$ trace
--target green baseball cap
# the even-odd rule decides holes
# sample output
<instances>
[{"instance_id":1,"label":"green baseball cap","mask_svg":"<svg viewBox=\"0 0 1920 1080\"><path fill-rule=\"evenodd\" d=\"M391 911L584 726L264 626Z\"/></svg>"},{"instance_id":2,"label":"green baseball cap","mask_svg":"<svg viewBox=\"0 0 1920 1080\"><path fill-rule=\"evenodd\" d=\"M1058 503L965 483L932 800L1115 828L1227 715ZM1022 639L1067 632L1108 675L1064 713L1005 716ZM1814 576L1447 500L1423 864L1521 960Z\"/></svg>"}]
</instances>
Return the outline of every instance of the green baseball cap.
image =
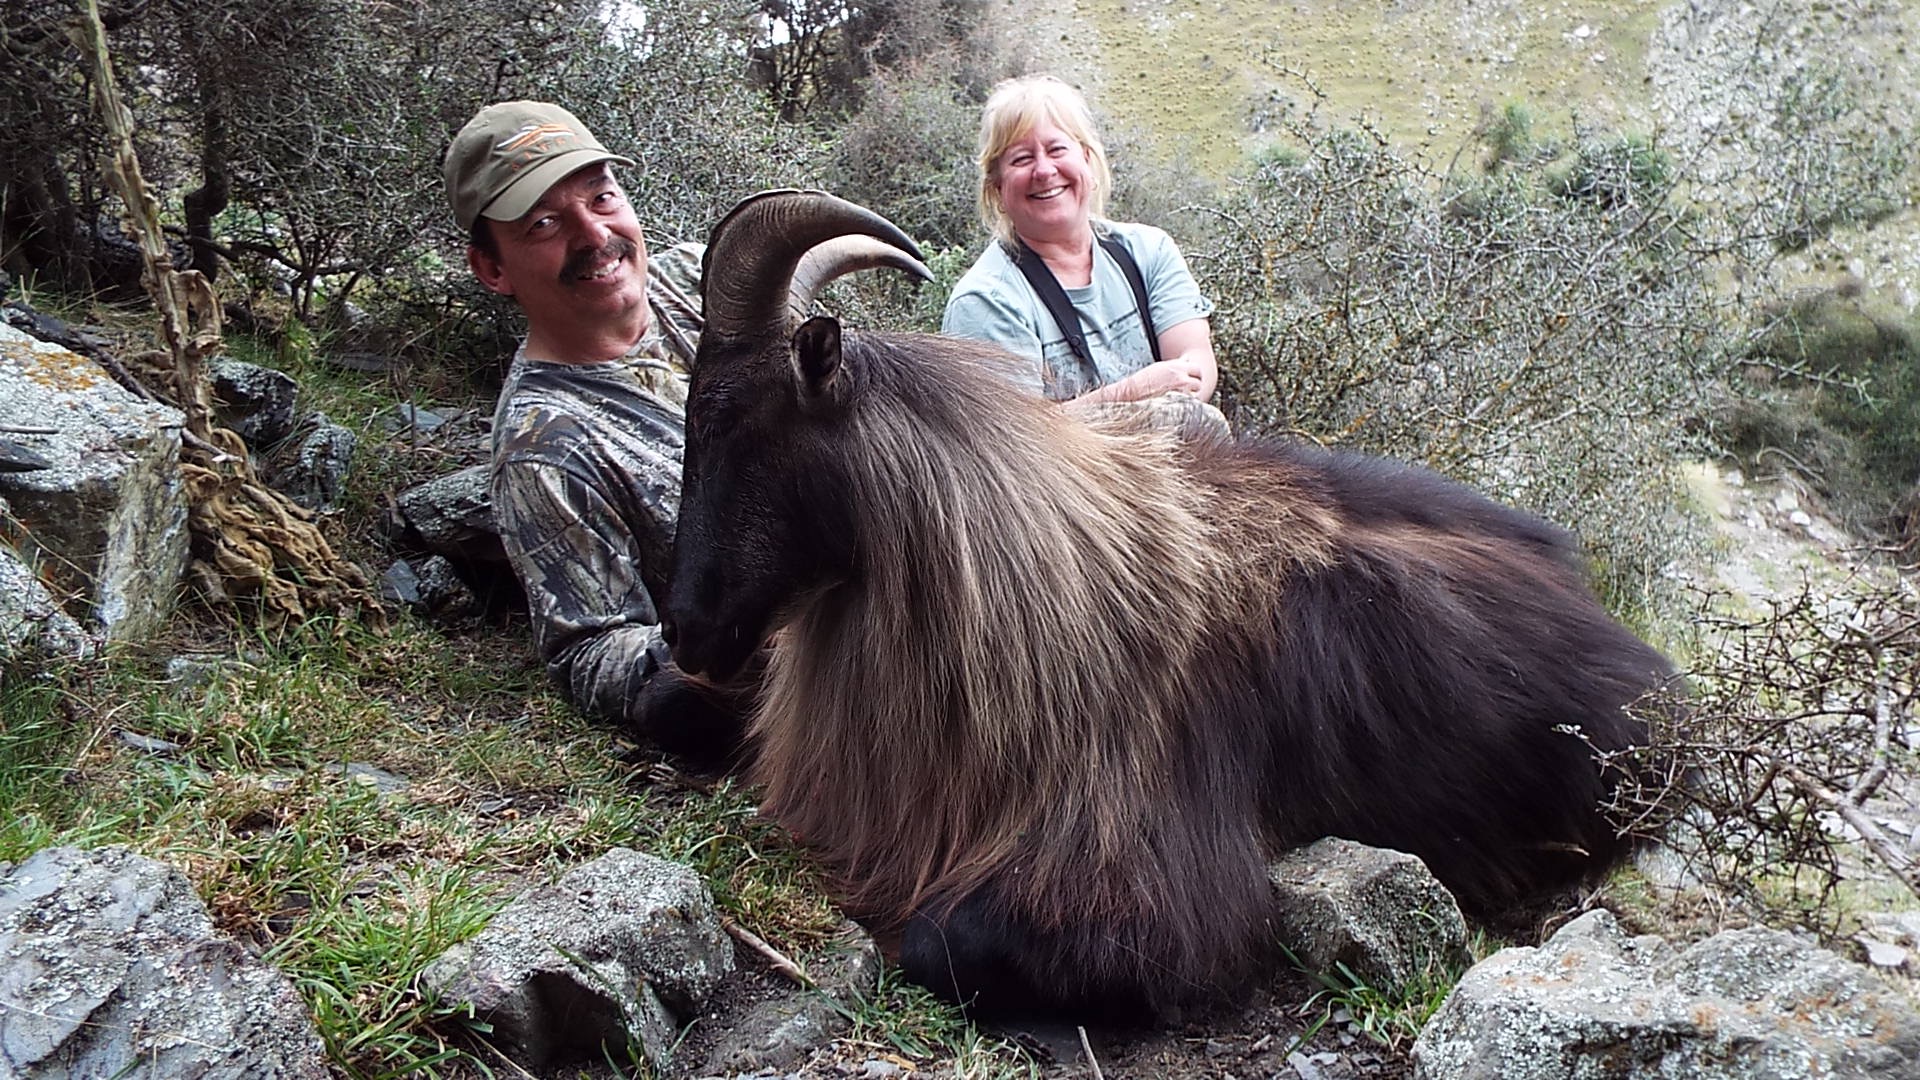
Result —
<instances>
[{"instance_id":1,"label":"green baseball cap","mask_svg":"<svg viewBox=\"0 0 1920 1080\"><path fill-rule=\"evenodd\" d=\"M470 230L478 217L510 222L526 214L553 184L581 168L608 160L632 167L633 160L608 152L575 116L556 105L528 100L493 104L480 110L454 137L443 163L444 180L456 221L462 230Z\"/></svg>"}]
</instances>

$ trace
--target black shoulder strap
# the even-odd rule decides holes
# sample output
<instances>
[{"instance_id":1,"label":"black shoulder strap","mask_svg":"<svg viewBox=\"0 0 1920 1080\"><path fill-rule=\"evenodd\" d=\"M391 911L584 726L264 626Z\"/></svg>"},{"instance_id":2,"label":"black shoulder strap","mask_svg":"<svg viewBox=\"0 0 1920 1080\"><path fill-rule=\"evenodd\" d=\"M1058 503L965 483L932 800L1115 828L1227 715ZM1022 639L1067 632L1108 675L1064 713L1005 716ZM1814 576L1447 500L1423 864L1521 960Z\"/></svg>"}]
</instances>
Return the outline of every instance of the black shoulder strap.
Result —
<instances>
[{"instance_id":1,"label":"black shoulder strap","mask_svg":"<svg viewBox=\"0 0 1920 1080\"><path fill-rule=\"evenodd\" d=\"M1062 331L1069 347L1076 357L1091 366L1092 361L1077 311L1042 258L1016 237L1017 251L1014 261ZM1160 347L1151 314L1144 280L1137 263L1126 246L1112 235L1098 237L1098 242L1118 264L1131 287L1153 361L1161 361Z\"/></svg>"},{"instance_id":2,"label":"black shoulder strap","mask_svg":"<svg viewBox=\"0 0 1920 1080\"><path fill-rule=\"evenodd\" d=\"M1115 236L1110 234L1099 237L1099 242L1117 262L1131 286L1153 361L1157 363L1162 359L1155 326L1151 314L1147 291L1142 274L1137 263L1126 246Z\"/></svg>"},{"instance_id":3,"label":"black shoulder strap","mask_svg":"<svg viewBox=\"0 0 1920 1080\"><path fill-rule=\"evenodd\" d=\"M1043 259L1021 240L1016 237L1017 250L1014 260L1036 294L1046 307L1065 336L1069 348L1082 362L1091 365L1091 358L1077 312Z\"/></svg>"}]
</instances>

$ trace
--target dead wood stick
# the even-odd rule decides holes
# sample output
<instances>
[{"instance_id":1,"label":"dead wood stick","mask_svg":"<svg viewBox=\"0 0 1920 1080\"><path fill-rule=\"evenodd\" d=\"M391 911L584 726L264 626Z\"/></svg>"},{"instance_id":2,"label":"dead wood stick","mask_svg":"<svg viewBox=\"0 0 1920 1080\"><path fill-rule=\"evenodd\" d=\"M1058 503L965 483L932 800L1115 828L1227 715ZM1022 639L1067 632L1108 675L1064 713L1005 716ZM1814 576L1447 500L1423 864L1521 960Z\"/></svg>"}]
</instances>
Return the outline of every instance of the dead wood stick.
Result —
<instances>
[{"instance_id":1,"label":"dead wood stick","mask_svg":"<svg viewBox=\"0 0 1920 1080\"><path fill-rule=\"evenodd\" d=\"M811 989L817 986L805 970L765 940L729 918L722 916L721 921L723 927L730 935L769 962L773 969L803 987Z\"/></svg>"},{"instance_id":2,"label":"dead wood stick","mask_svg":"<svg viewBox=\"0 0 1920 1080\"><path fill-rule=\"evenodd\" d=\"M1093 1052L1088 1035L1084 1026L1079 1026L1077 1029L1081 1046L1085 1057L1092 1070L1095 1080L1104 1080L1103 1072Z\"/></svg>"},{"instance_id":3,"label":"dead wood stick","mask_svg":"<svg viewBox=\"0 0 1920 1080\"><path fill-rule=\"evenodd\" d=\"M1831 808L1860 835L1870 851L1899 878L1916 897L1920 897L1920 873L1907 853L1857 806L1795 765L1775 758L1774 762L1782 775L1815 799Z\"/></svg>"}]
</instances>

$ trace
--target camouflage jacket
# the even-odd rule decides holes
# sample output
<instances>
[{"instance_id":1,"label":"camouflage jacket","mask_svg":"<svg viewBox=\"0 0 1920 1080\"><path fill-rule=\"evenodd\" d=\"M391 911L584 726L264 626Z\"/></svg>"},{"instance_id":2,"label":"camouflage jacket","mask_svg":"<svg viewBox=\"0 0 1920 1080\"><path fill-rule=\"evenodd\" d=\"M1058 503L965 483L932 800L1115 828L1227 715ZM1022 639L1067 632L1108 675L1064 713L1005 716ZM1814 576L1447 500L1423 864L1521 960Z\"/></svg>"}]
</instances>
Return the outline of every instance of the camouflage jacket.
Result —
<instances>
[{"instance_id":1,"label":"camouflage jacket","mask_svg":"<svg viewBox=\"0 0 1920 1080\"><path fill-rule=\"evenodd\" d=\"M563 364L528 360L521 346L505 379L494 418L490 501L506 552L528 595L536 646L553 679L574 704L599 719L624 724L641 687L668 658L653 599L664 582L679 504L687 376L702 324L699 299L700 246L682 244L649 258L648 292L653 316L651 329L627 357L603 363Z\"/></svg>"}]
</instances>

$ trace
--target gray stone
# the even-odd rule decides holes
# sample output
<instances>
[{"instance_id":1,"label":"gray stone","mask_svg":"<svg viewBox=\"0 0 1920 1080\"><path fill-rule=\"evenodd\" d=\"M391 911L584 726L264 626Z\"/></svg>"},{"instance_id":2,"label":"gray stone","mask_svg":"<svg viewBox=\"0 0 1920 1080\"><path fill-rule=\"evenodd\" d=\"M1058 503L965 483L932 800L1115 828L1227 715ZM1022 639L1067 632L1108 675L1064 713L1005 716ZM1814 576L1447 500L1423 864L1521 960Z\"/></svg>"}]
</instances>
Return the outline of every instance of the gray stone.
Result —
<instances>
[{"instance_id":1,"label":"gray stone","mask_svg":"<svg viewBox=\"0 0 1920 1080\"><path fill-rule=\"evenodd\" d=\"M217 357L208 364L209 382L214 395L218 422L240 434L252 450L261 450L292 435L296 427L299 387L292 377L281 371L225 357Z\"/></svg>"},{"instance_id":2,"label":"gray stone","mask_svg":"<svg viewBox=\"0 0 1920 1080\"><path fill-rule=\"evenodd\" d=\"M795 987L791 992L755 1003L738 1016L724 1019L724 1030L708 1052L698 1075L734 1075L764 1071L778 1072L794 1068L848 1027L847 1011L876 988L883 963L877 944L865 930L849 922L841 928L828 950L807 962L807 971L815 985L810 989Z\"/></svg>"},{"instance_id":3,"label":"gray stone","mask_svg":"<svg viewBox=\"0 0 1920 1080\"><path fill-rule=\"evenodd\" d=\"M431 555L418 566L418 583L421 602L425 610L436 617L447 619L471 616L479 610L479 600L462 578L452 562L443 555Z\"/></svg>"},{"instance_id":4,"label":"gray stone","mask_svg":"<svg viewBox=\"0 0 1920 1080\"><path fill-rule=\"evenodd\" d=\"M379 594L384 601L412 606L421 604L419 576L409 560L399 558L381 576L379 583Z\"/></svg>"},{"instance_id":5,"label":"gray stone","mask_svg":"<svg viewBox=\"0 0 1920 1080\"><path fill-rule=\"evenodd\" d=\"M1920 1016L1901 993L1861 966L1774 929L1729 930L1682 949L1653 936L1628 937L1606 911L1594 911L1571 922L1540 948L1506 948L1470 970L1419 1037L1413 1052L1415 1080L1825 1080L1829 1078L1911 1078L1920 1075Z\"/></svg>"},{"instance_id":6,"label":"gray stone","mask_svg":"<svg viewBox=\"0 0 1920 1080\"><path fill-rule=\"evenodd\" d=\"M0 474L0 490L11 507L3 536L68 615L113 640L141 640L159 628L171 610L188 557L187 498L180 468L181 416L177 410L138 398L117 384L95 362L0 324L0 424L52 431L23 437L52 467L36 471Z\"/></svg>"},{"instance_id":7,"label":"gray stone","mask_svg":"<svg viewBox=\"0 0 1920 1080\"><path fill-rule=\"evenodd\" d=\"M32 663L48 660L85 658L94 652L95 644L75 620L60 607L33 571L8 547L0 544L0 664L11 662ZM0 523L7 517L7 503L0 499Z\"/></svg>"},{"instance_id":8,"label":"gray stone","mask_svg":"<svg viewBox=\"0 0 1920 1080\"><path fill-rule=\"evenodd\" d=\"M489 487L489 465L480 464L418 484L400 493L394 502L399 527L408 539L430 552L444 556L461 565L505 567L507 563L492 514Z\"/></svg>"},{"instance_id":9,"label":"gray stone","mask_svg":"<svg viewBox=\"0 0 1920 1080\"><path fill-rule=\"evenodd\" d=\"M492 1026L493 1037L519 1064L534 1070L578 1060L601 1060L604 1046L620 1059L628 1046L636 1047L656 1071L666 1068L679 1027L698 1013L721 978L733 969L733 950L702 881L687 867L618 847L593 862L577 867L552 885L529 891L504 909L474 938L447 951L423 972L420 985L444 1003L465 1004Z\"/></svg>"},{"instance_id":10,"label":"gray stone","mask_svg":"<svg viewBox=\"0 0 1920 1080\"><path fill-rule=\"evenodd\" d=\"M383 415L381 423L386 430L393 433L410 432L424 433L433 431L448 422L448 418L432 410L407 403L401 403L390 413Z\"/></svg>"},{"instance_id":11,"label":"gray stone","mask_svg":"<svg viewBox=\"0 0 1920 1080\"><path fill-rule=\"evenodd\" d=\"M0 875L0 1003L0 1075L46 1080L117 1076L192 1077L218 1080L269 1077L321 1080L329 1075L323 1044L290 980L217 932L192 887L176 869L121 849L45 849Z\"/></svg>"},{"instance_id":12,"label":"gray stone","mask_svg":"<svg viewBox=\"0 0 1920 1080\"><path fill-rule=\"evenodd\" d=\"M1276 898L1276 933L1305 969L1330 974L1342 965L1369 985L1392 993L1434 966L1463 966L1472 959L1466 947L1466 926L1456 902L1416 856L1329 837L1287 854L1268 867Z\"/></svg>"},{"instance_id":13,"label":"gray stone","mask_svg":"<svg viewBox=\"0 0 1920 1080\"><path fill-rule=\"evenodd\" d=\"M313 430L275 451L268 469L271 484L303 508L316 511L335 510L343 498L358 439L352 431L319 414L312 416Z\"/></svg>"}]
</instances>

